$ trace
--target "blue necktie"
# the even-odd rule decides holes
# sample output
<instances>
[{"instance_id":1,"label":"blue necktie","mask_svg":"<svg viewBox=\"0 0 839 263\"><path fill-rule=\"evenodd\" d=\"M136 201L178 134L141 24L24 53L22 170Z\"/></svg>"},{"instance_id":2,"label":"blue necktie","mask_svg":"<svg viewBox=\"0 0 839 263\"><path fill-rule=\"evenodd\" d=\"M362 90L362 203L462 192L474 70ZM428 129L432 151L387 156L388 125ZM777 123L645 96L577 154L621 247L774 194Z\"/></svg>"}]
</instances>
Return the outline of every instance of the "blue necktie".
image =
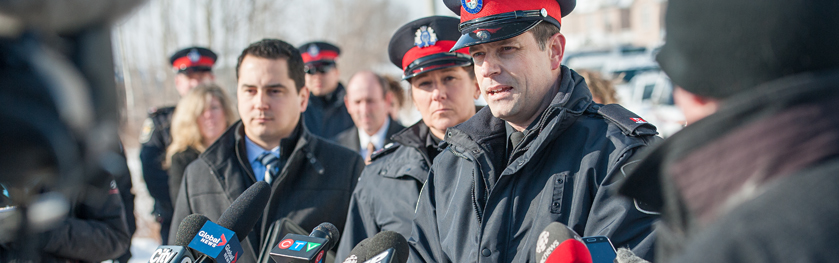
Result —
<instances>
[{"instance_id":1,"label":"blue necktie","mask_svg":"<svg viewBox=\"0 0 839 263\"><path fill-rule=\"evenodd\" d=\"M271 152L265 152L256 159L266 167L264 178L265 181L270 184L274 178L279 172L279 158Z\"/></svg>"}]
</instances>

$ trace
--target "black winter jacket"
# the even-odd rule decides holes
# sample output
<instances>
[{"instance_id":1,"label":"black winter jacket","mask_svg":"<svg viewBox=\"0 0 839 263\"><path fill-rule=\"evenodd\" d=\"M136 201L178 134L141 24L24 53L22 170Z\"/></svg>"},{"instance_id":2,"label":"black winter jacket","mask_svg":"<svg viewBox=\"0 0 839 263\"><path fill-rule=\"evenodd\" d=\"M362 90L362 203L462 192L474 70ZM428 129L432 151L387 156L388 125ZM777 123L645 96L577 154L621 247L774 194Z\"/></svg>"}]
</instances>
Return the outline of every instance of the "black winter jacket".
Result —
<instances>
[{"instance_id":1,"label":"black winter jacket","mask_svg":"<svg viewBox=\"0 0 839 263\"><path fill-rule=\"evenodd\" d=\"M581 76L563 66L558 88L551 104L537 121L535 127L526 130L523 140L513 152L510 159L506 159L506 125L503 120L493 117L489 109L483 109L466 122L448 129L445 140L449 147L435 158L430 174L420 196L410 243L411 253L409 262L536 262L534 247L539 234L550 222L562 222L583 236L606 235L616 247L631 247L640 257L651 258L652 226L658 214L641 212L633 200L615 195L616 182L622 177L621 168L634 153L654 139L655 127L640 121L629 121L635 115L617 105L604 106L592 103L591 94Z\"/></svg>"},{"instance_id":2,"label":"black winter jacket","mask_svg":"<svg viewBox=\"0 0 839 263\"><path fill-rule=\"evenodd\" d=\"M425 137L430 129L421 121L395 134L390 138L396 143L388 144L373 156L373 162L364 169L354 192L350 205L344 232L341 237L341 244L336 255L336 262L342 262L356 244L362 240L383 231L394 231L408 238L411 232L411 223L414 217L416 204L421 188L427 177L431 162L429 155L425 146Z\"/></svg>"},{"instance_id":3,"label":"black winter jacket","mask_svg":"<svg viewBox=\"0 0 839 263\"><path fill-rule=\"evenodd\" d=\"M335 91L327 97L318 97L310 94L308 106L306 110L303 114L305 124L311 133L326 139L331 140L340 133L350 128L354 128L354 123L350 116L344 103L344 97L346 93L345 88L339 83Z\"/></svg>"},{"instance_id":4,"label":"black winter jacket","mask_svg":"<svg viewBox=\"0 0 839 263\"><path fill-rule=\"evenodd\" d=\"M350 198L364 164L361 158L358 154L313 135L300 123L300 134L293 151L277 178L273 180L270 200L254 229L242 243L244 254L239 261L244 263L257 261L258 253L266 239L268 230L272 223L283 218L287 218L309 231L322 222L331 222L342 232L346 216ZM244 127L240 120L230 128L195 161L187 167L179 194L171 229L175 229L186 216L195 213L203 214L212 220L217 220L233 201L256 180L246 154L244 135ZM171 231L170 240L174 240L177 231Z\"/></svg>"}]
</instances>

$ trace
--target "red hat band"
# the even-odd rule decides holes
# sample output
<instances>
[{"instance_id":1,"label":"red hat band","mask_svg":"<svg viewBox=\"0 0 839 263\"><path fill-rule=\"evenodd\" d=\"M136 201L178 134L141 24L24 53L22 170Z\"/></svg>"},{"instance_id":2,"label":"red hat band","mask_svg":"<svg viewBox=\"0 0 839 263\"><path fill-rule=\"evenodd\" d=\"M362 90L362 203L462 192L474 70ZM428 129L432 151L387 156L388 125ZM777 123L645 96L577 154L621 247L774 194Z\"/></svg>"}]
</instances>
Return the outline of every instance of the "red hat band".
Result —
<instances>
[{"instance_id":1,"label":"red hat band","mask_svg":"<svg viewBox=\"0 0 839 263\"><path fill-rule=\"evenodd\" d=\"M301 54L304 63L307 63L315 61L326 60L333 60L333 61L338 57L338 53L334 51L328 50L322 50L318 52L317 51L317 55L312 56L309 52L305 52Z\"/></svg>"},{"instance_id":2,"label":"red hat band","mask_svg":"<svg viewBox=\"0 0 839 263\"><path fill-rule=\"evenodd\" d=\"M200 56L198 60L194 61L188 56L184 56L175 60L172 64L175 70L180 70L192 67L212 67L215 62L212 58L205 56Z\"/></svg>"},{"instance_id":3,"label":"red hat band","mask_svg":"<svg viewBox=\"0 0 839 263\"><path fill-rule=\"evenodd\" d=\"M407 69L409 65L417 59L430 55L434 54L443 53L450 53L450 49L455 45L456 41L444 40L438 40L435 44L427 47L421 48L416 46L407 51L403 57L402 63L402 67L403 71ZM457 53L468 54L468 48L463 48L452 52L453 53Z\"/></svg>"},{"instance_id":4,"label":"red hat band","mask_svg":"<svg viewBox=\"0 0 839 263\"><path fill-rule=\"evenodd\" d=\"M555 19L560 22L562 15L561 9L559 3L555 0L530 0L520 1L498 0L461 0L461 23L480 18L517 11L530 10L539 10L544 9L547 11L547 15Z\"/></svg>"}]
</instances>

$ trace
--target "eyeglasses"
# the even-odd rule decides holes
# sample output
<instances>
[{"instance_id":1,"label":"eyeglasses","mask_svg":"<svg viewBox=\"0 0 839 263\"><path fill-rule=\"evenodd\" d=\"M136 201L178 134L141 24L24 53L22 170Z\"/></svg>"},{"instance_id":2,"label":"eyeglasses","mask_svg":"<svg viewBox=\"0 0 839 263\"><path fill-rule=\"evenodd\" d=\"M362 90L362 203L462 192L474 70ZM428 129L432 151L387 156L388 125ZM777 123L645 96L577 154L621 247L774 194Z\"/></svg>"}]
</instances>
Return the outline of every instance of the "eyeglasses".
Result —
<instances>
[{"instance_id":1,"label":"eyeglasses","mask_svg":"<svg viewBox=\"0 0 839 263\"><path fill-rule=\"evenodd\" d=\"M331 63L321 63L323 64L312 65L308 65L304 66L304 72L307 74L314 75L318 73L322 73L320 74L326 73L332 70L335 66L335 64Z\"/></svg>"}]
</instances>

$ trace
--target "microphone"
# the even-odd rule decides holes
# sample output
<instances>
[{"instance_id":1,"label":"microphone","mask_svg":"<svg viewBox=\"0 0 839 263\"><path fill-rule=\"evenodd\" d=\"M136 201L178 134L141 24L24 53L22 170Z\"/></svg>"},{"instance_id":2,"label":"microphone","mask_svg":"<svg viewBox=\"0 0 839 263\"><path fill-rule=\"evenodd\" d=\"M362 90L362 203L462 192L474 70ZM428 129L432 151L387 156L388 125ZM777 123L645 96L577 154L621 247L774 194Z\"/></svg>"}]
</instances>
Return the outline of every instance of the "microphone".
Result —
<instances>
[{"instance_id":1,"label":"microphone","mask_svg":"<svg viewBox=\"0 0 839 263\"><path fill-rule=\"evenodd\" d=\"M367 247L372 237L370 237L362 240L353 248L349 254L346 259L344 259L343 263L356 263L361 260L362 262L370 257L368 248Z\"/></svg>"},{"instance_id":2,"label":"microphone","mask_svg":"<svg viewBox=\"0 0 839 263\"><path fill-rule=\"evenodd\" d=\"M220 217L217 224L208 220L190 242L188 247L203 254L199 259L201 261L210 260L220 263L234 263L238 261L239 256L244 253L241 242L253 228L259 216L267 203L270 196L270 188L266 182L257 182L242 193Z\"/></svg>"},{"instance_id":3,"label":"microphone","mask_svg":"<svg viewBox=\"0 0 839 263\"><path fill-rule=\"evenodd\" d=\"M340 236L336 227L332 223L324 222L314 228L309 236L305 236L296 234L287 234L278 244L274 246L270 252L271 258L277 263L300 263L305 262L318 263L322 263L326 252L333 248Z\"/></svg>"},{"instance_id":4,"label":"microphone","mask_svg":"<svg viewBox=\"0 0 839 263\"><path fill-rule=\"evenodd\" d=\"M359 262L370 263L405 263L408 259L408 246L407 241L402 235L392 231L383 231L368 239L363 240L353 249L348 257L342 263L355 263Z\"/></svg>"},{"instance_id":5,"label":"microphone","mask_svg":"<svg viewBox=\"0 0 839 263\"><path fill-rule=\"evenodd\" d=\"M148 262L151 263L191 263L195 261L195 258L187 247L192 238L197 235L203 225L210 219L205 216L200 214L193 214L188 216L180 223L174 245L161 245L154 251Z\"/></svg>"},{"instance_id":6,"label":"microphone","mask_svg":"<svg viewBox=\"0 0 839 263\"><path fill-rule=\"evenodd\" d=\"M557 262L580 263L586 262L591 263L592 259L585 245L581 241L580 236L574 231L564 224L557 222L553 222L546 227L540 234L537 239L535 253L540 263L550 262L557 263Z\"/></svg>"},{"instance_id":7,"label":"microphone","mask_svg":"<svg viewBox=\"0 0 839 263\"><path fill-rule=\"evenodd\" d=\"M547 258L546 263L593 263L592 257L586 245L575 239L569 239L560 243L558 247L552 251Z\"/></svg>"},{"instance_id":8,"label":"microphone","mask_svg":"<svg viewBox=\"0 0 839 263\"><path fill-rule=\"evenodd\" d=\"M263 180L254 184L244 191L231 205L228 209L224 211L217 221L218 224L235 232L240 241L244 240L254 227L259 218L266 206L269 200L271 192L270 185Z\"/></svg>"}]
</instances>

